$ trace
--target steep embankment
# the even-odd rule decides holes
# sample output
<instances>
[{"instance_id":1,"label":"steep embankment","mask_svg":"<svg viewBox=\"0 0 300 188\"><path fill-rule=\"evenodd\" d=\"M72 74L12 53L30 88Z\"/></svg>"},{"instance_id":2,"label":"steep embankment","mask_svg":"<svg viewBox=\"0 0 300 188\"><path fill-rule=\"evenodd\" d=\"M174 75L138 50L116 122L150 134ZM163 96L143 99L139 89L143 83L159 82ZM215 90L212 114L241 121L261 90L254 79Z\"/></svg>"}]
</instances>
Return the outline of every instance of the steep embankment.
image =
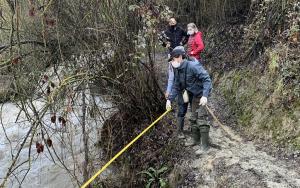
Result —
<instances>
[{"instance_id":1,"label":"steep embankment","mask_svg":"<svg viewBox=\"0 0 300 188\"><path fill-rule=\"evenodd\" d=\"M272 3L272 1L265 1L260 4L254 5L248 19L242 23L228 24L224 26L213 27L207 32L206 39L207 48L206 55L206 66L209 67L214 78L214 87L224 96L234 115L238 122L237 128L243 130L243 134L247 135L250 138L262 139L268 143L294 150L300 150L300 105L299 101L300 93L300 61L299 57L300 47L299 27L300 19L299 3L292 1L288 4Z\"/></svg>"}]
</instances>

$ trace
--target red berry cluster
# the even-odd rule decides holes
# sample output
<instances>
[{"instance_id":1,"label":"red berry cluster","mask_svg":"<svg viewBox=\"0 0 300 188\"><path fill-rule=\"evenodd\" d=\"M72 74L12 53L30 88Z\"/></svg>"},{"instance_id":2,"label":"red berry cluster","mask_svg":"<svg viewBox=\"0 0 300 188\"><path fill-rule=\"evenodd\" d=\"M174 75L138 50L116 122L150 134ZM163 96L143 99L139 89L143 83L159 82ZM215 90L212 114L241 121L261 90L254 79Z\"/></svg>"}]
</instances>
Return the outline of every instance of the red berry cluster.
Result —
<instances>
[{"instance_id":1,"label":"red berry cluster","mask_svg":"<svg viewBox=\"0 0 300 188\"><path fill-rule=\"evenodd\" d=\"M62 126L66 126L66 122L65 118L64 118L60 116L58 119L59 123L63 124L62 125Z\"/></svg>"},{"instance_id":2,"label":"red berry cluster","mask_svg":"<svg viewBox=\"0 0 300 188\"><path fill-rule=\"evenodd\" d=\"M21 61L21 57L19 56L17 57L13 59L12 59L11 63L15 65L20 63Z\"/></svg>"},{"instance_id":3,"label":"red berry cluster","mask_svg":"<svg viewBox=\"0 0 300 188\"><path fill-rule=\"evenodd\" d=\"M60 116L59 115L58 120L60 124L61 122L62 126L66 126L67 121L64 117ZM57 118L55 114L54 113L51 117L51 122L54 123L56 122L56 118Z\"/></svg>"},{"instance_id":4,"label":"red berry cluster","mask_svg":"<svg viewBox=\"0 0 300 188\"><path fill-rule=\"evenodd\" d=\"M51 122L54 123L56 122L56 115L54 113L51 117Z\"/></svg>"},{"instance_id":5,"label":"red berry cluster","mask_svg":"<svg viewBox=\"0 0 300 188\"><path fill-rule=\"evenodd\" d=\"M48 81L49 77L46 75L44 75L41 79L42 84L44 84Z\"/></svg>"},{"instance_id":6,"label":"red berry cluster","mask_svg":"<svg viewBox=\"0 0 300 188\"><path fill-rule=\"evenodd\" d=\"M53 82L49 82L51 83L47 86L47 91L46 92L48 96L54 88L55 86L55 84Z\"/></svg>"},{"instance_id":7,"label":"red berry cluster","mask_svg":"<svg viewBox=\"0 0 300 188\"><path fill-rule=\"evenodd\" d=\"M52 147L53 144L51 139L49 138L46 140L48 147Z\"/></svg>"},{"instance_id":8,"label":"red berry cluster","mask_svg":"<svg viewBox=\"0 0 300 188\"><path fill-rule=\"evenodd\" d=\"M42 143L36 142L36 145L37 153L40 153L44 151L44 145Z\"/></svg>"}]
</instances>

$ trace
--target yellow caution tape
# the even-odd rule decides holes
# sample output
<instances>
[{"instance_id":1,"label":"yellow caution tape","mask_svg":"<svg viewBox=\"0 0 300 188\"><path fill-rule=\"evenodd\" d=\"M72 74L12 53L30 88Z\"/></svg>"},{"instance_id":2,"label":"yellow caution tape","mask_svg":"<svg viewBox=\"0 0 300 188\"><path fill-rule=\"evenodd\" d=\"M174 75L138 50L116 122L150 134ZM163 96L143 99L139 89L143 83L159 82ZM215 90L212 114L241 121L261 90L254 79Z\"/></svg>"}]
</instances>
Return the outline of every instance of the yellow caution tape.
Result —
<instances>
[{"instance_id":1,"label":"yellow caution tape","mask_svg":"<svg viewBox=\"0 0 300 188\"><path fill-rule=\"evenodd\" d=\"M123 153L133 144L142 136L151 128L160 120L172 110L170 109L169 109L158 118L150 125L145 129L137 136L128 144L120 151L108 162L94 175L86 182L81 186L81 188L85 188L98 176L115 160Z\"/></svg>"}]
</instances>

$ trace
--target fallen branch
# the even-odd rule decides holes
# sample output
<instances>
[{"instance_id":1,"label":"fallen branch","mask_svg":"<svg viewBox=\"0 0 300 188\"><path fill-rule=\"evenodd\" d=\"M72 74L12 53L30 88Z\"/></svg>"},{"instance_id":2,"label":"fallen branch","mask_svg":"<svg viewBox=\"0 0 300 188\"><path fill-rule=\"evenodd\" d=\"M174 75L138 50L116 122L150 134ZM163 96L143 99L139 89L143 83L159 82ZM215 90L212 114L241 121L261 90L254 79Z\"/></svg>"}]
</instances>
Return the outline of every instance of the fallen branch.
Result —
<instances>
[{"instance_id":1,"label":"fallen branch","mask_svg":"<svg viewBox=\"0 0 300 188\"><path fill-rule=\"evenodd\" d=\"M39 45L44 46L44 43L42 42L32 40L28 40L26 41L21 41L20 44L35 44ZM11 43L13 44L1 45L0 48L0 53L1 53L8 48L12 47L13 46L18 45L18 43Z\"/></svg>"}]
</instances>

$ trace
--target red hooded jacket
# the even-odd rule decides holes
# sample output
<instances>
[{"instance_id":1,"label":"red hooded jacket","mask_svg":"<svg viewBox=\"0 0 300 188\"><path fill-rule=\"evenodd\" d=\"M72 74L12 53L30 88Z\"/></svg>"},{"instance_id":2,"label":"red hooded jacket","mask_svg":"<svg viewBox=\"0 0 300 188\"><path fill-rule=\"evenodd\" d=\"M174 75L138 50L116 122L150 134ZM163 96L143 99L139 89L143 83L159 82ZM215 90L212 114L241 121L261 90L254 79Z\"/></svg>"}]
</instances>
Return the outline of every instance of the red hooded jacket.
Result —
<instances>
[{"instance_id":1,"label":"red hooded jacket","mask_svg":"<svg viewBox=\"0 0 300 188\"><path fill-rule=\"evenodd\" d=\"M202 38L202 33L200 32L198 32L193 35L189 37L188 44L188 55L194 57L199 60L201 60L201 58L200 54L204 49L204 44Z\"/></svg>"}]
</instances>

